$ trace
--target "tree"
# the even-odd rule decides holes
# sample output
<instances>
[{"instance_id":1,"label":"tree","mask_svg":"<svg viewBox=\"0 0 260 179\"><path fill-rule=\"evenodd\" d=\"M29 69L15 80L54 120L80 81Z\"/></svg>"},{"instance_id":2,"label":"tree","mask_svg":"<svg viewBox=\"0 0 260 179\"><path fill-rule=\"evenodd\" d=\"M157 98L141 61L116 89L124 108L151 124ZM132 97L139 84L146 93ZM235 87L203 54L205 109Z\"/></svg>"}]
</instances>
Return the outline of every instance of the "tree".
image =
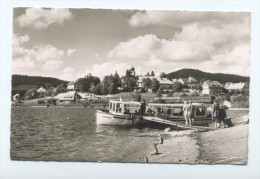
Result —
<instances>
[{"instance_id":1,"label":"tree","mask_svg":"<svg viewBox=\"0 0 260 179\"><path fill-rule=\"evenodd\" d=\"M82 91L86 92L90 92L94 90L93 89L96 85L100 83L100 78L93 76L92 75L90 72L87 76L84 77L86 78L81 78L77 81L79 81L80 84L81 82L82 87Z\"/></svg>"},{"instance_id":2,"label":"tree","mask_svg":"<svg viewBox=\"0 0 260 179\"><path fill-rule=\"evenodd\" d=\"M181 91L181 90L183 87L184 86L180 83L175 83L173 87L172 92L177 92Z\"/></svg>"},{"instance_id":3,"label":"tree","mask_svg":"<svg viewBox=\"0 0 260 179\"><path fill-rule=\"evenodd\" d=\"M159 88L156 94L157 97L161 97L162 95L162 90L163 89Z\"/></svg>"},{"instance_id":4,"label":"tree","mask_svg":"<svg viewBox=\"0 0 260 179\"><path fill-rule=\"evenodd\" d=\"M105 76L102 83L103 85L101 92L102 90L102 94L109 94L110 90L111 92L111 87L110 87L112 82L113 82L112 78L112 74L111 76Z\"/></svg>"},{"instance_id":5,"label":"tree","mask_svg":"<svg viewBox=\"0 0 260 179\"><path fill-rule=\"evenodd\" d=\"M67 91L66 90L66 86L65 88L63 83L62 83L56 87L56 92L59 93Z\"/></svg>"},{"instance_id":6,"label":"tree","mask_svg":"<svg viewBox=\"0 0 260 179\"><path fill-rule=\"evenodd\" d=\"M27 91L24 96L25 97L23 98L28 100L38 98L38 94L35 88L31 89L27 90Z\"/></svg>"},{"instance_id":7,"label":"tree","mask_svg":"<svg viewBox=\"0 0 260 179\"><path fill-rule=\"evenodd\" d=\"M151 76L155 76L155 75L154 71L151 71Z\"/></svg>"},{"instance_id":8,"label":"tree","mask_svg":"<svg viewBox=\"0 0 260 179\"><path fill-rule=\"evenodd\" d=\"M159 90L160 85L158 80L157 79L153 79L152 82L152 83L151 87L153 92L157 92L158 88Z\"/></svg>"},{"instance_id":9,"label":"tree","mask_svg":"<svg viewBox=\"0 0 260 179\"><path fill-rule=\"evenodd\" d=\"M102 94L102 90L103 86L101 83L99 84L96 86L95 85L94 93L98 95L101 95Z\"/></svg>"},{"instance_id":10,"label":"tree","mask_svg":"<svg viewBox=\"0 0 260 179\"><path fill-rule=\"evenodd\" d=\"M247 95L248 97L249 93L249 81L245 82L245 84L241 91L241 92L243 95Z\"/></svg>"},{"instance_id":11,"label":"tree","mask_svg":"<svg viewBox=\"0 0 260 179\"><path fill-rule=\"evenodd\" d=\"M114 74L113 79L114 86L115 90L114 88L115 92L116 94L118 91L118 87L121 87L122 83L121 84L121 79L118 74L116 70L115 76Z\"/></svg>"},{"instance_id":12,"label":"tree","mask_svg":"<svg viewBox=\"0 0 260 179\"><path fill-rule=\"evenodd\" d=\"M146 72L148 73L144 76L150 76L149 72Z\"/></svg>"},{"instance_id":13,"label":"tree","mask_svg":"<svg viewBox=\"0 0 260 179\"><path fill-rule=\"evenodd\" d=\"M160 75L160 78L166 78L167 76L163 71Z\"/></svg>"},{"instance_id":14,"label":"tree","mask_svg":"<svg viewBox=\"0 0 260 179\"><path fill-rule=\"evenodd\" d=\"M145 91L146 91L152 87L152 80L149 78L143 78L142 80L144 84Z\"/></svg>"},{"instance_id":15,"label":"tree","mask_svg":"<svg viewBox=\"0 0 260 179\"><path fill-rule=\"evenodd\" d=\"M203 90L202 86L199 84L197 84L195 88L196 90L201 91Z\"/></svg>"},{"instance_id":16,"label":"tree","mask_svg":"<svg viewBox=\"0 0 260 179\"><path fill-rule=\"evenodd\" d=\"M43 84L43 87L46 89L48 89L53 85L49 82L47 82Z\"/></svg>"},{"instance_id":17,"label":"tree","mask_svg":"<svg viewBox=\"0 0 260 179\"><path fill-rule=\"evenodd\" d=\"M138 78L139 77L135 76L135 70L133 66L129 71L127 68L126 72L126 76L122 77L124 85L124 91L130 92L131 90L132 92L137 85L137 82Z\"/></svg>"},{"instance_id":18,"label":"tree","mask_svg":"<svg viewBox=\"0 0 260 179\"><path fill-rule=\"evenodd\" d=\"M96 87L94 83L92 81L90 88L89 87L89 92L94 93L95 89L95 87Z\"/></svg>"},{"instance_id":19,"label":"tree","mask_svg":"<svg viewBox=\"0 0 260 179\"><path fill-rule=\"evenodd\" d=\"M50 87L47 92L46 95L49 96L55 96L56 95L56 91L54 87Z\"/></svg>"}]
</instances>

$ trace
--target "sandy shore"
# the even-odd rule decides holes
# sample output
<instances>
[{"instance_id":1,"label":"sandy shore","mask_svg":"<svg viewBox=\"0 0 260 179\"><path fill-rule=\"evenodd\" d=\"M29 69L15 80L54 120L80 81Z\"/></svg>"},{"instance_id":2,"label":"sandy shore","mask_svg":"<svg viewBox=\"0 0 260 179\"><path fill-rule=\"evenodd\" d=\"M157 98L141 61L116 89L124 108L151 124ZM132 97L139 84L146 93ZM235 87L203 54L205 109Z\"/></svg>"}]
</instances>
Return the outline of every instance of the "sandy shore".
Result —
<instances>
[{"instance_id":1,"label":"sandy shore","mask_svg":"<svg viewBox=\"0 0 260 179\"><path fill-rule=\"evenodd\" d=\"M157 146L159 153L158 155L154 155L155 151L154 144L159 142L155 139L154 143L149 146L145 149L134 153L125 158L122 162L138 162L147 163L145 162L154 163L179 163L194 164L198 163L211 164L246 164L247 160L248 144L247 146L248 138L248 125L245 120L244 122L239 121L234 127L228 128L221 128L217 130L213 131L205 132L199 132L195 131L187 130L176 132L168 132L162 133L164 140L163 144L158 144Z\"/></svg>"}]
</instances>

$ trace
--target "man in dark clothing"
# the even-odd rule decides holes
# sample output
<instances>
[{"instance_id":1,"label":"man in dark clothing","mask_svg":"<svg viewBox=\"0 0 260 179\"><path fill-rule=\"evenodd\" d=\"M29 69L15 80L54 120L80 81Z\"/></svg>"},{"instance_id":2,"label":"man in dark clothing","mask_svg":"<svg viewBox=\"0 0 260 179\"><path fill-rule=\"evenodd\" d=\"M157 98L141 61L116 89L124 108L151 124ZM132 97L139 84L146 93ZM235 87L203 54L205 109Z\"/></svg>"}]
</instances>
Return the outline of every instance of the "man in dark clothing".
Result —
<instances>
[{"instance_id":1,"label":"man in dark clothing","mask_svg":"<svg viewBox=\"0 0 260 179\"><path fill-rule=\"evenodd\" d=\"M223 121L223 125L225 128L225 119L227 116L226 117L226 112L223 105L221 105L219 110L218 113L218 118L219 128L221 126L221 122Z\"/></svg>"}]
</instances>

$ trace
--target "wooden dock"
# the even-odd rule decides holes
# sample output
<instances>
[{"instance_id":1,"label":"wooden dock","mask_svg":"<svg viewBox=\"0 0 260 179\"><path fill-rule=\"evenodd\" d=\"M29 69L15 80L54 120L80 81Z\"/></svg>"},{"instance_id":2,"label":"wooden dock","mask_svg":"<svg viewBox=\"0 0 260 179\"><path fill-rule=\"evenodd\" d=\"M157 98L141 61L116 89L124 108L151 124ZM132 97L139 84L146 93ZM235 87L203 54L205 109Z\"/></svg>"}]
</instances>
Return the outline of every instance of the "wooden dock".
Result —
<instances>
[{"instance_id":1,"label":"wooden dock","mask_svg":"<svg viewBox=\"0 0 260 179\"><path fill-rule=\"evenodd\" d=\"M186 125L176 122L165 119L159 118L160 117L148 116L142 116L142 119L145 120L155 122L162 124L165 124L170 125L176 128L177 131L179 127L181 129L200 130L216 130L216 128L209 127L199 126L190 126Z\"/></svg>"}]
</instances>

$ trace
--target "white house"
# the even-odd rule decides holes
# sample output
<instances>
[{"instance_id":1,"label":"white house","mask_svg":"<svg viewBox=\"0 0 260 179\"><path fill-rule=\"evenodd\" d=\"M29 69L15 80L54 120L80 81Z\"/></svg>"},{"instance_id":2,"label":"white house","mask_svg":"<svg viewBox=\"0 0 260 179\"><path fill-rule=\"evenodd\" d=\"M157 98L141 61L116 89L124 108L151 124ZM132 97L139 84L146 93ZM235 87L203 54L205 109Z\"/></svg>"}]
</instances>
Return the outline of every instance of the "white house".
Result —
<instances>
[{"instance_id":1,"label":"white house","mask_svg":"<svg viewBox=\"0 0 260 179\"><path fill-rule=\"evenodd\" d=\"M185 78L173 79L172 82L175 83L180 83L184 85L186 85L192 89L196 87L198 83L198 81L194 78L190 76L189 78Z\"/></svg>"},{"instance_id":2,"label":"white house","mask_svg":"<svg viewBox=\"0 0 260 179\"><path fill-rule=\"evenodd\" d=\"M54 97L54 98L58 100L58 103L62 104L60 103L67 104L74 103L79 99L81 99L81 96L76 93L78 92L74 91L70 91L65 93L60 93Z\"/></svg>"},{"instance_id":3,"label":"white house","mask_svg":"<svg viewBox=\"0 0 260 179\"><path fill-rule=\"evenodd\" d=\"M82 91L83 86L83 82L82 78L80 78L74 81L70 81L67 85L67 91Z\"/></svg>"},{"instance_id":4,"label":"white house","mask_svg":"<svg viewBox=\"0 0 260 179\"><path fill-rule=\"evenodd\" d=\"M44 88L42 87L41 87L35 91L39 92L37 93L44 93L48 91Z\"/></svg>"},{"instance_id":5,"label":"white house","mask_svg":"<svg viewBox=\"0 0 260 179\"><path fill-rule=\"evenodd\" d=\"M137 90L139 90L143 88L144 86L143 78L144 79L148 79L146 78L152 79L150 80L157 79L159 81L160 87L169 87L174 85L174 83L170 80L167 78L163 78L152 76L139 76L137 83Z\"/></svg>"},{"instance_id":6,"label":"white house","mask_svg":"<svg viewBox=\"0 0 260 179\"><path fill-rule=\"evenodd\" d=\"M202 85L203 91L202 89L202 94L216 94L214 95L221 94L223 92L223 88L222 84L217 81L210 81L209 80L205 81Z\"/></svg>"},{"instance_id":7,"label":"white house","mask_svg":"<svg viewBox=\"0 0 260 179\"><path fill-rule=\"evenodd\" d=\"M227 82L224 87L226 88L224 89L227 89L230 93L233 89L233 91L240 91L240 93L245 85L245 82L234 83L232 82Z\"/></svg>"}]
</instances>

